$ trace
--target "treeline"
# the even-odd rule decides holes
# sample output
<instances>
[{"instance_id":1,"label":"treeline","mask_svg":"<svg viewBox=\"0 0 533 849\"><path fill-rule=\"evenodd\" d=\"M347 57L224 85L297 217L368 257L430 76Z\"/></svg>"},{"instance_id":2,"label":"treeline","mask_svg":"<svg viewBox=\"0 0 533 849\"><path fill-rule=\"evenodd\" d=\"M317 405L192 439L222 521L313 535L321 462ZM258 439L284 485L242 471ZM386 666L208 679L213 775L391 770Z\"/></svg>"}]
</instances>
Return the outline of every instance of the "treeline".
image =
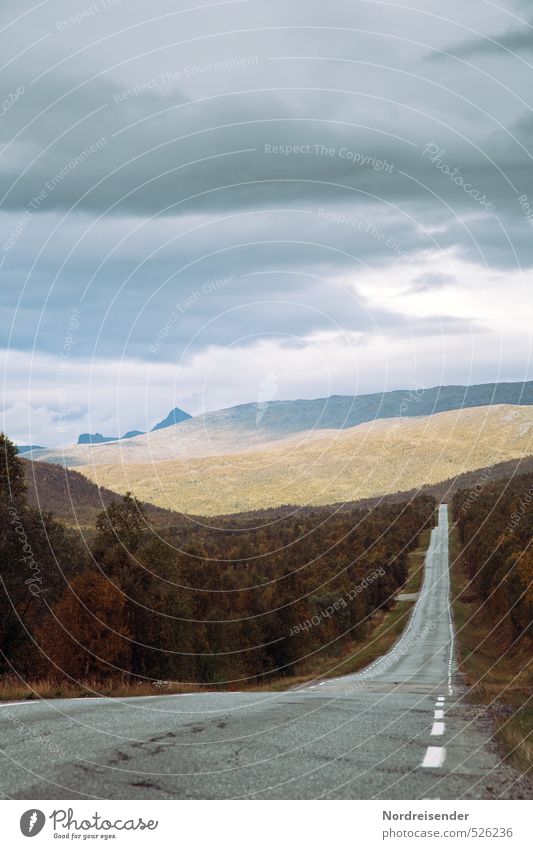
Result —
<instances>
[{"instance_id":1,"label":"treeline","mask_svg":"<svg viewBox=\"0 0 533 849\"><path fill-rule=\"evenodd\" d=\"M499 481L492 482L488 471L485 480L480 480L474 488L457 492L453 500L453 511L463 549L464 566L474 591L484 606L486 617L497 626L497 638L503 649L514 645L517 650L530 644L533 616L533 473Z\"/></svg>"},{"instance_id":2,"label":"treeline","mask_svg":"<svg viewBox=\"0 0 533 849\"><path fill-rule=\"evenodd\" d=\"M407 578L408 553L417 547L420 532L433 524L435 501L426 495L404 504L388 504L371 510L319 508L291 514L286 511L260 525L259 517L225 517L213 527L188 518L166 528L152 527L137 499L128 495L106 507L98 516L90 550L83 539L49 516L42 516L27 503L21 464L10 441L0 437L0 497L2 501L0 560L3 593L0 602L0 672L14 670L23 677L99 679L121 676L215 684L272 677L293 672L301 660L316 651L331 656L342 655L367 634L373 614L391 608L395 594Z\"/></svg>"},{"instance_id":3,"label":"treeline","mask_svg":"<svg viewBox=\"0 0 533 849\"><path fill-rule=\"evenodd\" d=\"M0 433L0 674L15 670L28 675L34 675L42 660L38 645L34 642L48 602L52 604L59 600L69 579L88 567L89 561L84 552L78 536L53 518L51 514L41 512L28 504L22 461L16 456L17 448Z\"/></svg>"}]
</instances>

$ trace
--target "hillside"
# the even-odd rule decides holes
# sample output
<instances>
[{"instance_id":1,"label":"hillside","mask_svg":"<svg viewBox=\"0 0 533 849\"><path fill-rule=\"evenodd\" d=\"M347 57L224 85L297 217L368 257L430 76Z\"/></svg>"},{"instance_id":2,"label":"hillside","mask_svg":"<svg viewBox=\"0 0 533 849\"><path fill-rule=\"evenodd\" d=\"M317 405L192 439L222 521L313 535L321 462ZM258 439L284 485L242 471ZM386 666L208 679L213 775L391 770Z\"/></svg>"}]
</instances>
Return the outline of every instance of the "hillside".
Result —
<instances>
[{"instance_id":1,"label":"hillside","mask_svg":"<svg viewBox=\"0 0 533 849\"><path fill-rule=\"evenodd\" d=\"M104 488L100 488L85 476L74 470L50 464L37 464L22 460L25 472L29 503L44 511L51 510L57 517L71 525L79 524L85 527L93 525L97 514L114 500L119 499L119 494ZM429 484L411 490L394 492L352 502L332 503L331 509L373 508L383 503L397 503L411 500L422 492L435 498L438 502L447 501L460 489L475 492L475 487L488 481L511 480L518 475L528 473L533 475L533 455L519 459L508 461L466 472L435 484ZM219 518L223 519L231 516L232 520L262 522L279 519L294 512L294 506L287 506L261 509L239 514L222 514ZM175 526L184 524L184 517L180 514L145 503L144 508L153 524ZM298 515L304 515L315 508L299 506Z\"/></svg>"},{"instance_id":2,"label":"hillside","mask_svg":"<svg viewBox=\"0 0 533 849\"><path fill-rule=\"evenodd\" d=\"M533 382L487 384L472 386L448 386L415 391L407 389L361 396L335 396L314 400L274 401L263 404L251 403L203 414L131 439L97 444L78 445L49 450L32 459L74 467L95 464L124 464L233 454L262 449L280 440L310 431L342 430L379 419L409 419L453 410L502 404L533 405Z\"/></svg>"},{"instance_id":3,"label":"hillside","mask_svg":"<svg viewBox=\"0 0 533 849\"><path fill-rule=\"evenodd\" d=\"M99 487L86 477L75 470L50 464L31 463L23 459L29 503L45 511L50 510L58 518L70 525L93 526L98 512L120 497L118 493ZM388 493L375 497L331 504L331 509L374 508L383 503L397 503L411 500L422 492L435 498L437 502L447 501L460 489L474 492L476 486L487 482L513 478L520 474L533 474L533 456L526 457L476 469L435 484L429 484L411 490ZM294 506L287 506L259 509L244 513L222 514L219 518L262 523L266 521L277 520L294 512ZM175 527L189 524L181 514L145 503L144 508L152 524ZM304 515L315 508L300 506L297 514Z\"/></svg>"},{"instance_id":4,"label":"hillside","mask_svg":"<svg viewBox=\"0 0 533 849\"><path fill-rule=\"evenodd\" d=\"M94 525L97 514L119 497L116 493L104 488L100 488L86 477L73 470L56 465L33 462L20 458L24 468L28 502L43 512L52 512L54 516L72 526L90 527ZM165 510L150 504L144 504L144 508L151 523L158 524L166 524L178 517Z\"/></svg>"},{"instance_id":5,"label":"hillside","mask_svg":"<svg viewBox=\"0 0 533 849\"><path fill-rule=\"evenodd\" d=\"M161 462L80 466L81 471L94 482L119 492L130 490L140 498L166 508L197 515L213 515L254 510L286 504L320 505L357 500L438 483L468 471L533 454L533 410L528 407L502 405L453 411L415 419L378 420L346 430L310 431L257 450L212 457L166 460Z\"/></svg>"},{"instance_id":6,"label":"hillside","mask_svg":"<svg viewBox=\"0 0 533 849\"><path fill-rule=\"evenodd\" d=\"M351 502L347 501L332 503L327 506L334 511L356 508L361 509L372 509L383 504L393 504L410 501L422 494L432 496L437 503L449 502L458 491L464 491L474 501L478 489L490 482L512 482L518 475L533 474L533 456L529 455L521 458L485 466L459 474L437 483L427 484L408 490L400 490ZM284 505L282 506L249 511L239 514L222 514L216 518L223 520L229 518L260 523L278 519L297 510L299 516L316 510L314 506L294 505Z\"/></svg>"}]
</instances>

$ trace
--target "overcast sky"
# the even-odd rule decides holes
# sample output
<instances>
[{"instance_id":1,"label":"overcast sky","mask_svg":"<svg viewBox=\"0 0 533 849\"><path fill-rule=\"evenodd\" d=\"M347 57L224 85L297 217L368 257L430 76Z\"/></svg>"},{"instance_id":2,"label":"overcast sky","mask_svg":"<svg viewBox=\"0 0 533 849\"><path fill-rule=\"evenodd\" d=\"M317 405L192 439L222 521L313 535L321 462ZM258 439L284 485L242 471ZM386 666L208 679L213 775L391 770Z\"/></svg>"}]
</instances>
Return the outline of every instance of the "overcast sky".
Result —
<instances>
[{"instance_id":1,"label":"overcast sky","mask_svg":"<svg viewBox=\"0 0 533 849\"><path fill-rule=\"evenodd\" d=\"M205 3L200 0L75 0L2 0L0 19L3 104L0 109L1 283L2 356L5 362L4 427L15 440L51 446L75 441L79 432L97 430L109 435L150 427L176 405L195 413L248 401L347 394L458 383L529 379L533 280L533 32L530 1L410 0L410 4L369 0L249 0Z\"/></svg>"}]
</instances>

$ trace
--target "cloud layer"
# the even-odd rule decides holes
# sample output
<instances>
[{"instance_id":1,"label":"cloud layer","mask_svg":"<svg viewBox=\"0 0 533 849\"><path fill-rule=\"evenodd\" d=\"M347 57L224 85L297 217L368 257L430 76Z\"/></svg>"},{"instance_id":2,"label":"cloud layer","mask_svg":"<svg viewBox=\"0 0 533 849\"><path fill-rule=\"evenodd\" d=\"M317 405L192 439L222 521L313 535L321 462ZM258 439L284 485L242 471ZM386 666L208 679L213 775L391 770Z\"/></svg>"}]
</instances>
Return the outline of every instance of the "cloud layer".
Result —
<instances>
[{"instance_id":1,"label":"cloud layer","mask_svg":"<svg viewBox=\"0 0 533 849\"><path fill-rule=\"evenodd\" d=\"M139 0L102 0L74 9L68 0L52 0L34 7L9 0L2 5L5 95L0 126L2 320L8 363L40 364L23 387L14 384L15 371L6 372L5 425L13 436L52 445L58 415L68 441L80 430L127 430L157 419L176 403L193 411L252 399L274 362L293 372L280 390L286 397L313 396L361 385L367 391L413 385L424 372L424 381L518 379L530 376L528 355L533 244L531 26L519 1L502 11L487 3L430 3L318 2L227 2L195 5L159 0L148 8ZM69 375L77 375L67 403L58 404L55 382L68 340ZM154 381L142 411L129 377L136 369ZM98 394L90 389L88 367L101 377ZM359 382L347 367L354 359L365 369ZM315 357L327 364L324 382Z\"/></svg>"}]
</instances>

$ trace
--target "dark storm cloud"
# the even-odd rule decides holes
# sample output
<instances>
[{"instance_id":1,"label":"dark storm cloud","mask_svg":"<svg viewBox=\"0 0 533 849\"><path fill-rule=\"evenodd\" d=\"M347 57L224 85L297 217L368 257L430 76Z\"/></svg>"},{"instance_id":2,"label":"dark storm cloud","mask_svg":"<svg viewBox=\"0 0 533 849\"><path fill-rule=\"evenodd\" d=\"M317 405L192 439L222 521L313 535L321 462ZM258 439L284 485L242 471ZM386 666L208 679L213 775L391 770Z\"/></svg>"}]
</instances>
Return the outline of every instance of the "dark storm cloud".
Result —
<instances>
[{"instance_id":1,"label":"dark storm cloud","mask_svg":"<svg viewBox=\"0 0 533 849\"><path fill-rule=\"evenodd\" d=\"M262 336L277 336L296 344L317 331L367 333L376 331L394 333L406 327L405 316L383 309L370 308L365 298L318 273L318 263L307 257L313 271L287 270L291 263L284 262L283 271L257 271L258 255L249 262L237 252L224 262L208 263L182 278L172 274L168 280L131 279L123 288L110 268L98 278L79 303L75 297L87 280L69 275L60 281L50 295L42 285L40 299L35 297L35 288L30 287L15 320L17 346L30 349L36 344L37 348L61 354L70 312L77 305L81 314L75 336L76 356L150 357L151 353L161 358L175 359L188 350L190 354L208 345L250 345ZM14 307L21 284L15 279L3 288L2 299L6 308ZM301 245L294 245L293 265L297 265L296 254L301 254ZM418 332L416 319L413 323L414 332Z\"/></svg>"},{"instance_id":2,"label":"dark storm cloud","mask_svg":"<svg viewBox=\"0 0 533 849\"><path fill-rule=\"evenodd\" d=\"M517 52L533 50L533 25L530 21L523 27L495 35L469 39L444 47L442 52L461 58L483 55L496 55L501 56L503 51ZM443 58L441 53L433 53L430 58L434 59Z\"/></svg>"},{"instance_id":3,"label":"dark storm cloud","mask_svg":"<svg viewBox=\"0 0 533 849\"><path fill-rule=\"evenodd\" d=\"M485 140L461 138L463 118L458 112L452 128L441 122L458 103L457 97L406 69L424 52L414 41L435 39L430 18L391 8L386 19L369 5L337 2L323 4L240 3L211 8L208 15L170 17L174 5L160 2L152 11L162 19L140 28L142 4L128 2L128 15L119 5L57 30L72 10L69 3L55 2L27 17L15 30L22 46L40 35L46 39L31 51L32 65L16 60L6 71L6 87L11 91L25 84L24 94L4 116L0 132L7 146L2 157L6 191L3 208L22 212L50 181L56 181L44 208L67 210L73 205L98 213L147 215L166 208L171 215L190 210L237 208L337 197L342 190L333 183L403 204L424 197L425 190L402 176L402 169L446 199L454 197L451 189L420 155L432 138L464 164L481 169L479 177L494 196L506 191L499 174L485 157ZM279 60L283 56L330 56L334 62ZM292 154L266 153L265 147L295 148ZM64 178L57 178L82 156L84 160ZM456 193L456 206L467 207L468 199ZM92 155L86 155L87 147L104 141ZM360 205L367 199L359 193L352 200ZM517 154L508 138L510 160Z\"/></svg>"},{"instance_id":4,"label":"dark storm cloud","mask_svg":"<svg viewBox=\"0 0 533 849\"><path fill-rule=\"evenodd\" d=\"M357 293L357 276L383 273L395 261L409 274L417 254L436 250L436 241L407 216L384 214L379 204L368 206L356 216L350 204L334 202L314 209L233 212L225 217L192 216L176 222L166 217L144 224L136 220L105 219L90 232L92 220L84 216L69 219L32 272L33 256L17 251L19 266L6 265L0 298L5 316L14 310L24 287L15 322L17 345L60 353L70 312L77 307L83 312L75 336L75 353L79 356L147 356L161 332L167 333L157 347L157 355L175 359L186 347L191 353L206 345L226 345L244 337L248 342L262 334L286 334L293 342L317 331L396 332L405 327L405 317L391 310L371 308ZM78 247L62 268L57 264L72 244ZM48 229L53 231L58 216L48 215ZM415 332L425 333L425 329L414 320ZM125 239L117 253L113 248L120 239ZM46 240L46 230L39 237Z\"/></svg>"},{"instance_id":5,"label":"dark storm cloud","mask_svg":"<svg viewBox=\"0 0 533 849\"><path fill-rule=\"evenodd\" d=\"M359 206L373 200L405 204L436 194L435 205L444 200L462 211L474 207L469 196L460 192L431 159L430 143L443 151L444 168L460 165L466 180L474 175L482 193L507 206L513 174L528 165L527 157L510 136L499 142L497 153L506 157L501 174L494 162L491 138L467 140L429 115L408 111L404 127L393 127L387 119L388 104L370 102L373 126L361 126L360 116L369 105L365 95L339 91L284 92L224 92L212 95L208 102L185 96L178 88L159 95L148 90L130 101L115 103L116 87L107 79L98 79L66 94L64 81L57 70L22 97L5 116L0 129L5 145L2 161L5 191L2 208L22 213L45 192L42 210L86 209L94 213L150 215L163 211L168 215L299 202L317 203L351 193L350 200ZM58 101L40 120L28 126L42 103ZM351 115L354 119L337 122L337 114ZM10 142L20 132L20 140Z\"/></svg>"}]
</instances>

